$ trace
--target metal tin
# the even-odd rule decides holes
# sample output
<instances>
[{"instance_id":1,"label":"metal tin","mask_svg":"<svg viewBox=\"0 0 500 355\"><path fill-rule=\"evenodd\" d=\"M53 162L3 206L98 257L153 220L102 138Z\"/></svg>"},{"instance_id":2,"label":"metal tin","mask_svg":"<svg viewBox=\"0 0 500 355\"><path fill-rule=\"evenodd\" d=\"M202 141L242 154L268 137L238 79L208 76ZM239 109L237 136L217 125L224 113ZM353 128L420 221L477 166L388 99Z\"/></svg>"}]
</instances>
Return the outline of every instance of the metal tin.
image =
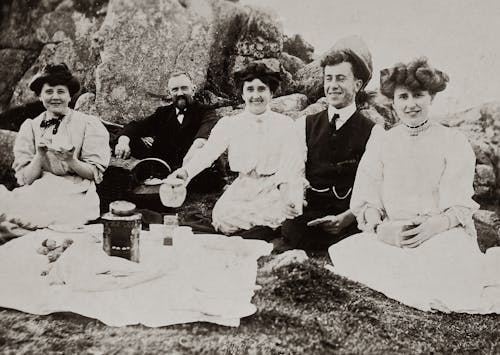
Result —
<instances>
[{"instance_id":1,"label":"metal tin","mask_svg":"<svg viewBox=\"0 0 500 355\"><path fill-rule=\"evenodd\" d=\"M108 212L102 216L104 224L103 237L103 248L107 255L121 257L135 262L139 262L139 237L142 225L141 222L142 216L139 212L128 216L118 216L110 212Z\"/></svg>"}]
</instances>

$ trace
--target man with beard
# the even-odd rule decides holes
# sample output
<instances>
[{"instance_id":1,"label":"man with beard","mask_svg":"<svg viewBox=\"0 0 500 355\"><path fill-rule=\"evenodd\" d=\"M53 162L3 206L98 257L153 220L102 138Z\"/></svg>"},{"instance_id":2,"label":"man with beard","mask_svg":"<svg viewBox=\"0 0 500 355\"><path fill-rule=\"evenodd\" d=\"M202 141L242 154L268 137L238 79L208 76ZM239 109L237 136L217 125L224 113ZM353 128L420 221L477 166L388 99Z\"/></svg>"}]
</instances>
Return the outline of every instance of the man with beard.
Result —
<instances>
[{"instance_id":1,"label":"man with beard","mask_svg":"<svg viewBox=\"0 0 500 355\"><path fill-rule=\"evenodd\" d=\"M131 155L139 159L152 157L161 159L167 163L173 171L178 168L191 157L193 153L204 145L213 127L218 119L213 109L196 102L193 98L195 88L188 73L184 72L175 72L170 77L167 86L173 102L171 105L159 107L153 114L142 120L129 123L123 129L115 147L115 157L127 159ZM221 177L217 169L207 169L205 173L211 177L201 175L198 181L193 181L191 185L200 190L210 190L220 186Z\"/></svg>"},{"instance_id":2,"label":"man with beard","mask_svg":"<svg viewBox=\"0 0 500 355\"><path fill-rule=\"evenodd\" d=\"M360 114L356 102L371 77L372 71L371 55L362 39L356 36L338 40L333 51L322 60L324 92L329 106L322 112L297 119L298 128L304 143L305 175L308 185L305 196L305 205L302 215L298 216L296 207L292 204L285 206L288 215L297 217L285 221L282 227L282 234L288 247L325 250L331 245L354 233L358 232L354 216L349 209L350 197L358 165L375 123ZM280 186L280 190L287 191L287 185ZM383 128L376 126L375 131Z\"/></svg>"}]
</instances>

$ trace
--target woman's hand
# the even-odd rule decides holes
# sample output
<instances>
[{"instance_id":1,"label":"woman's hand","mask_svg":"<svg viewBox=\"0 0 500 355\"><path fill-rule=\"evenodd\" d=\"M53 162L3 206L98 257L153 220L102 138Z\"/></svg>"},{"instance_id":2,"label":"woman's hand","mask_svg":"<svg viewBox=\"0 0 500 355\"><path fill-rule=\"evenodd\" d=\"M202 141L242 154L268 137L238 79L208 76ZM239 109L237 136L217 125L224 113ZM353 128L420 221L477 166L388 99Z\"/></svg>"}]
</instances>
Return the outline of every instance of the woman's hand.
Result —
<instances>
[{"instance_id":1,"label":"woman's hand","mask_svg":"<svg viewBox=\"0 0 500 355\"><path fill-rule=\"evenodd\" d=\"M165 180L166 183L175 185L175 179L179 179L185 182L187 182L188 178L188 173L183 167L179 168L170 174Z\"/></svg>"},{"instance_id":2,"label":"woman's hand","mask_svg":"<svg viewBox=\"0 0 500 355\"><path fill-rule=\"evenodd\" d=\"M377 227L381 224L382 218L381 219L381 214L378 209L371 207L369 207L365 209L364 215L365 223L364 230L368 232L376 232ZM360 229L362 229L361 226Z\"/></svg>"},{"instance_id":3,"label":"woman's hand","mask_svg":"<svg viewBox=\"0 0 500 355\"><path fill-rule=\"evenodd\" d=\"M61 148L58 150L52 150L57 159L68 163L71 161L76 159L75 156L75 148L73 145L73 147L69 149Z\"/></svg>"},{"instance_id":4,"label":"woman's hand","mask_svg":"<svg viewBox=\"0 0 500 355\"><path fill-rule=\"evenodd\" d=\"M304 202L300 199L294 199L291 193L290 183L286 183L281 183L278 187L283 207L283 212L284 216L288 219L292 219L300 215L302 210L301 206L296 205Z\"/></svg>"},{"instance_id":5,"label":"woman's hand","mask_svg":"<svg viewBox=\"0 0 500 355\"><path fill-rule=\"evenodd\" d=\"M420 245L432 237L449 229L450 227L450 219L445 215L442 214L434 216L428 218L418 226L414 228L400 233L402 239L400 242L400 247L414 248Z\"/></svg>"},{"instance_id":6,"label":"woman's hand","mask_svg":"<svg viewBox=\"0 0 500 355\"><path fill-rule=\"evenodd\" d=\"M37 155L42 156L40 157L46 156L47 150L48 152L48 147L50 144L50 142L44 139L41 139L36 148L37 152Z\"/></svg>"}]
</instances>

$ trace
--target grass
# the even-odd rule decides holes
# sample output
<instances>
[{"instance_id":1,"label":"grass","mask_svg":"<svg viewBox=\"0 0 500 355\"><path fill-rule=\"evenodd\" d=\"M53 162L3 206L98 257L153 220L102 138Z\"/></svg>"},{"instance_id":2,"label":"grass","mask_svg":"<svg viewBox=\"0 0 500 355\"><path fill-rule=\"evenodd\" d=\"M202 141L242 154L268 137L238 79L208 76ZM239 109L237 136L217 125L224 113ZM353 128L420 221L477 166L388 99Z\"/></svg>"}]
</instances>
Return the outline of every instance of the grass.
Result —
<instances>
[{"instance_id":1,"label":"grass","mask_svg":"<svg viewBox=\"0 0 500 355\"><path fill-rule=\"evenodd\" d=\"M155 354L159 353L178 354L295 354L394 353L500 353L500 315L481 315L426 313L405 306L361 285L334 274L324 268L329 261L326 256L315 256L305 263L289 265L274 271L267 271L264 267L274 256L261 258L257 282L262 288L256 293L252 302L259 308L256 314L242 319L240 327L230 328L207 323L196 323L157 328L148 328L143 326L109 327L95 320L71 313L61 313L44 316L38 316L7 309L0 309L0 353L27 354L33 353L54 354ZM490 246L494 237L494 232L484 225L478 225L478 230L484 245ZM205 203L194 202L186 204L189 211L195 208L205 215L211 211ZM216 200L213 195L209 200L209 204Z\"/></svg>"},{"instance_id":2,"label":"grass","mask_svg":"<svg viewBox=\"0 0 500 355\"><path fill-rule=\"evenodd\" d=\"M158 328L147 328L143 326L131 326L120 328L108 327L97 321L70 313L37 316L4 309L0 311L0 350L4 353L22 354L37 353L135 354L144 353L194 354L274 354L381 353L475 352L484 353L500 353L500 315L479 315L426 313L404 306L368 288L333 274L323 267L329 261L324 257L317 257L303 264L289 265L272 272L259 271L258 282L263 288L256 293L253 301L258 307L257 313L242 320L240 328L229 328L206 323L197 323ZM261 259L260 264L265 265L273 256Z\"/></svg>"}]
</instances>

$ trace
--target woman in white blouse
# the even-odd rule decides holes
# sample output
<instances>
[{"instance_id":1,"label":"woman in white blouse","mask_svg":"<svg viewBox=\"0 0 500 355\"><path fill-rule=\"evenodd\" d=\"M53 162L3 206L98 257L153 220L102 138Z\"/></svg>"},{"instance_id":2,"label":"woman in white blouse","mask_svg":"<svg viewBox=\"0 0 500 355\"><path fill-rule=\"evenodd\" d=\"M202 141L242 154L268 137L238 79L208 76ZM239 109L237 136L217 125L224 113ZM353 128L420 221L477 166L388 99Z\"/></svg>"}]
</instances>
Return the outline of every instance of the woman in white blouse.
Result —
<instances>
[{"instance_id":1,"label":"woman in white blouse","mask_svg":"<svg viewBox=\"0 0 500 355\"><path fill-rule=\"evenodd\" d=\"M103 173L109 163L110 158L109 137L107 130L98 118L70 109L68 105L71 99L80 89L79 81L71 74L66 64L48 64L30 83L30 87L38 96L47 110L35 118L26 120L21 126L14 145L14 161L13 166L19 187L11 191L0 189L0 218L3 214L3 228L22 235L25 231L20 227L31 228L45 227L52 224L81 224L99 217L99 201L95 184L102 180Z\"/></svg>"},{"instance_id":2,"label":"woman in white blouse","mask_svg":"<svg viewBox=\"0 0 500 355\"><path fill-rule=\"evenodd\" d=\"M239 83L245 105L244 111L234 116L221 118L213 129L204 147L193 156L190 161L170 175L189 181L201 171L212 164L226 149L231 170L239 173L238 177L227 189L214 206L212 213L212 223L216 230L229 235L239 234L256 228L262 233L243 233L245 237L271 239L280 235L268 232L276 230L286 218L291 218L290 209L283 208L287 194L280 193L278 186L290 186L286 183L300 180L304 160L299 151L300 146L297 134L293 127L293 121L290 117L271 111L269 105L273 95L279 84L279 73L271 72L263 63L253 63L241 71L235 74L235 78Z\"/></svg>"},{"instance_id":3,"label":"woman in white blouse","mask_svg":"<svg viewBox=\"0 0 500 355\"><path fill-rule=\"evenodd\" d=\"M429 117L429 110L436 93L445 89L448 81L447 75L429 66L426 59L422 58L406 64L398 64L381 72L381 92L393 101L393 108L402 123L388 131L372 136L358 168L351 203L351 208L363 233L351 237L331 247L329 251L336 273L365 284L403 303L420 309L477 313L500 312L500 248L490 248L484 256L478 249L472 215L479 205L472 200L475 157L468 140L462 133L433 122Z\"/></svg>"}]
</instances>

